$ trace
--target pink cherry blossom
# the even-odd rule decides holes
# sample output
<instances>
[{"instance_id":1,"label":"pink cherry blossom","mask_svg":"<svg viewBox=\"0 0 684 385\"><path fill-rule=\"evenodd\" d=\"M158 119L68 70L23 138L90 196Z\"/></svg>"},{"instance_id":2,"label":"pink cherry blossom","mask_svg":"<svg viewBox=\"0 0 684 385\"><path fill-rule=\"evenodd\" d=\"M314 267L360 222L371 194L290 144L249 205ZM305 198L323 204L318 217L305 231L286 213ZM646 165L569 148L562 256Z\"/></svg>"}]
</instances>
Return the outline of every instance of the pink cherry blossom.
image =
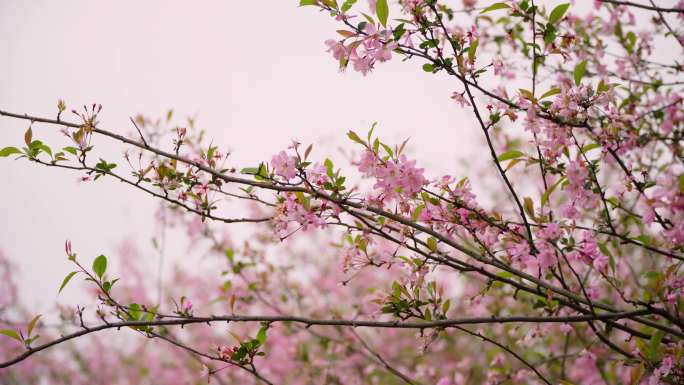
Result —
<instances>
[{"instance_id":1,"label":"pink cherry blossom","mask_svg":"<svg viewBox=\"0 0 684 385\"><path fill-rule=\"evenodd\" d=\"M293 179L296 175L297 171L296 169L297 161L296 157L288 155L285 151L281 151L272 157L271 161L271 165L277 175L283 178L287 181Z\"/></svg>"}]
</instances>

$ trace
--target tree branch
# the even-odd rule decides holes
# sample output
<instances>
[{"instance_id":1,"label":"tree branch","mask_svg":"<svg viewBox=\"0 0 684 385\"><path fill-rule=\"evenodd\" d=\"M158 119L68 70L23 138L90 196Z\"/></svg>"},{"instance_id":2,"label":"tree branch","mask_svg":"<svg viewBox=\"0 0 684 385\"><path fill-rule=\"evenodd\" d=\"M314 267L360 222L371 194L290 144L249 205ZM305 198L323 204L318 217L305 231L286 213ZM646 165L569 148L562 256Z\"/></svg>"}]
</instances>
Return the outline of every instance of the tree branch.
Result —
<instances>
[{"instance_id":1,"label":"tree branch","mask_svg":"<svg viewBox=\"0 0 684 385\"><path fill-rule=\"evenodd\" d=\"M599 0L603 3L607 3L616 5L620 5L638 8L647 10L652 11L662 12L679 13L684 13L684 9L678 8L661 8L663 7L652 6L636 3L630 1L608 0Z\"/></svg>"},{"instance_id":2,"label":"tree branch","mask_svg":"<svg viewBox=\"0 0 684 385\"><path fill-rule=\"evenodd\" d=\"M294 316L237 315L227 316L194 317L145 321L125 321L103 324L78 331L33 348L29 348L23 353L7 361L0 363L0 368L5 368L20 362L36 353L75 338L109 329L119 329L123 327L172 326L217 322L290 322L303 324L307 326L334 326L359 327L409 329L416 329L449 328L461 325L509 323L568 323L585 322L595 320L615 320L649 314L648 310L640 310L630 312L551 317L541 316L479 317L451 319L428 322L408 322L332 319L318 319Z\"/></svg>"}]
</instances>

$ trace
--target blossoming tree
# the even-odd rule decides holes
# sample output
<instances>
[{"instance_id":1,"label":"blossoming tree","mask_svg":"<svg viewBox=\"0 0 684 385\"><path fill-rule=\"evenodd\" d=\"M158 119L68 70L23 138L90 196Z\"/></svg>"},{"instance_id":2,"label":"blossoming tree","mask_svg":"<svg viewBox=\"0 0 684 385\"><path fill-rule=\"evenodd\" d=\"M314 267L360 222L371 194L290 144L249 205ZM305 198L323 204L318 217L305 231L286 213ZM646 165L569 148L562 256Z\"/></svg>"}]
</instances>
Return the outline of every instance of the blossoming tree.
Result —
<instances>
[{"instance_id":1,"label":"blossoming tree","mask_svg":"<svg viewBox=\"0 0 684 385\"><path fill-rule=\"evenodd\" d=\"M684 0L666 7L650 2L596 1L582 14L569 3L512 0L499 2L416 0L387 1L300 0L300 5L336 19L340 29L325 44L340 68L371 76L388 60L402 60L454 82L454 107L469 110L483 137L482 147L492 158L480 167L492 170L491 187L500 197L492 204L476 197L466 174L431 175L398 144L384 143L374 128L346 133L356 152L342 168L308 145L296 142L257 165L233 165L228 154L206 141L207 134L189 122L139 117L131 121L136 135L124 136L107 129L97 118L102 107L96 104L71 111L60 100L55 118L0 111L0 115L29 122L24 144L2 148L0 155L77 173L84 182L115 179L160 201L159 227L184 227L195 252L213 256L214 274L182 268L156 290L153 277L138 264L139 252L131 245L121 248L118 271L110 267L113 258L81 256L67 239L65 262L75 266L58 287L59 292L75 280L85 280L95 303L56 309L49 322L18 302L10 259L0 255L2 331L0 378L3 383L125 384L251 383L392 384L683 384L684 380L684 118L683 99ZM33 124L55 125L64 133L64 143L46 143L33 136ZM107 139L121 145L123 160L101 159L96 144ZM243 239L230 235L235 226L246 227L251 235Z\"/></svg>"}]
</instances>

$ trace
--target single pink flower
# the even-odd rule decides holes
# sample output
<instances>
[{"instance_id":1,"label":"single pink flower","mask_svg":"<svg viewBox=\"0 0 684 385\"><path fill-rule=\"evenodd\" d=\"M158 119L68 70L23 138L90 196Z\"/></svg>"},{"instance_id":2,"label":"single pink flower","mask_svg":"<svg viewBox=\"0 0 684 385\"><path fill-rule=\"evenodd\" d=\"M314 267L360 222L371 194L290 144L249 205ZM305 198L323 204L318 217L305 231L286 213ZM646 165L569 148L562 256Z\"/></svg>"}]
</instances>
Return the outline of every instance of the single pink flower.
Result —
<instances>
[{"instance_id":1,"label":"single pink flower","mask_svg":"<svg viewBox=\"0 0 684 385\"><path fill-rule=\"evenodd\" d=\"M288 181L296 176L296 157L287 155L286 151L282 151L272 157L271 164L277 175L282 177Z\"/></svg>"}]
</instances>

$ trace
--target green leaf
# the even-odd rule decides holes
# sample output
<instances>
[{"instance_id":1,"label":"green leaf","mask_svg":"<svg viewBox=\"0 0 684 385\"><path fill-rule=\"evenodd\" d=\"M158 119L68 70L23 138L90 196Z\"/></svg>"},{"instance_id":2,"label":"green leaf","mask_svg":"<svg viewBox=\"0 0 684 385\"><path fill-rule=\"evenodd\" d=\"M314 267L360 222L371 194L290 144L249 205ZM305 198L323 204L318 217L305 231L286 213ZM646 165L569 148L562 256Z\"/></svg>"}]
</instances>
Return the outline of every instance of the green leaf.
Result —
<instances>
[{"instance_id":1,"label":"green leaf","mask_svg":"<svg viewBox=\"0 0 684 385\"><path fill-rule=\"evenodd\" d=\"M74 275L78 273L78 271L72 271L74 272L70 272L64 279L59 289L58 294L59 295L64 288L73 277Z\"/></svg>"},{"instance_id":2,"label":"green leaf","mask_svg":"<svg viewBox=\"0 0 684 385\"><path fill-rule=\"evenodd\" d=\"M349 11L356 2L358 0L346 0L343 4L341 8L342 11L345 12Z\"/></svg>"},{"instance_id":3,"label":"green leaf","mask_svg":"<svg viewBox=\"0 0 684 385\"><path fill-rule=\"evenodd\" d=\"M648 359L652 361L656 361L658 349L664 336L664 332L661 330L659 330L653 334L650 340L650 343L648 349Z\"/></svg>"},{"instance_id":4,"label":"green leaf","mask_svg":"<svg viewBox=\"0 0 684 385\"><path fill-rule=\"evenodd\" d=\"M107 266L107 258L103 255L101 255L97 257L93 263L93 270L97 275L98 277L102 278L106 270Z\"/></svg>"},{"instance_id":5,"label":"green leaf","mask_svg":"<svg viewBox=\"0 0 684 385\"><path fill-rule=\"evenodd\" d=\"M555 7L550 14L549 19L549 23L551 24L555 24L562 19L565 14L567 11L570 5L570 3L565 3Z\"/></svg>"},{"instance_id":6,"label":"green leaf","mask_svg":"<svg viewBox=\"0 0 684 385\"><path fill-rule=\"evenodd\" d=\"M368 143L370 143L372 135L374 130L377 125L377 122L374 122L371 127L368 133L367 132L367 137Z\"/></svg>"},{"instance_id":7,"label":"green leaf","mask_svg":"<svg viewBox=\"0 0 684 385\"><path fill-rule=\"evenodd\" d=\"M22 340L20 336L13 330L7 329L0 329L0 334L2 334L9 337L21 342Z\"/></svg>"},{"instance_id":8,"label":"green leaf","mask_svg":"<svg viewBox=\"0 0 684 385\"><path fill-rule=\"evenodd\" d=\"M426 309L424 313L424 317L425 321L429 321L428 322L432 321L432 315L429 309Z\"/></svg>"},{"instance_id":9,"label":"green leaf","mask_svg":"<svg viewBox=\"0 0 684 385\"><path fill-rule=\"evenodd\" d=\"M263 345L265 343L266 339L266 332L268 328L267 326L262 326L259 330L257 334L256 338L259 342L259 345Z\"/></svg>"},{"instance_id":10,"label":"green leaf","mask_svg":"<svg viewBox=\"0 0 684 385\"><path fill-rule=\"evenodd\" d=\"M41 150L45 152L52 157L52 151L50 147L46 145L41 143L37 147L41 149Z\"/></svg>"},{"instance_id":11,"label":"green leaf","mask_svg":"<svg viewBox=\"0 0 684 385\"><path fill-rule=\"evenodd\" d=\"M300 1L299 5L302 6L316 5L317 3L317 1L315 0L300 0Z\"/></svg>"},{"instance_id":12,"label":"green leaf","mask_svg":"<svg viewBox=\"0 0 684 385\"><path fill-rule=\"evenodd\" d=\"M361 138L353 131L350 130L347 134L348 137L353 141L363 145L364 144L365 144Z\"/></svg>"},{"instance_id":13,"label":"green leaf","mask_svg":"<svg viewBox=\"0 0 684 385\"><path fill-rule=\"evenodd\" d=\"M524 153L518 150L509 150L498 156L497 159L500 162L521 157L525 155Z\"/></svg>"},{"instance_id":14,"label":"green leaf","mask_svg":"<svg viewBox=\"0 0 684 385\"><path fill-rule=\"evenodd\" d=\"M40 338L40 335L35 336L30 338L27 338L24 342L27 347L31 345L32 342Z\"/></svg>"},{"instance_id":15,"label":"green leaf","mask_svg":"<svg viewBox=\"0 0 684 385\"><path fill-rule=\"evenodd\" d=\"M248 352L245 346L243 345L241 345L237 352L234 352L231 357L232 360L235 361L239 361L241 360L246 356Z\"/></svg>"},{"instance_id":16,"label":"green leaf","mask_svg":"<svg viewBox=\"0 0 684 385\"><path fill-rule=\"evenodd\" d=\"M585 153L594 149L600 148L601 146L600 144L596 143L591 143L582 147L581 150L584 154Z\"/></svg>"},{"instance_id":17,"label":"green leaf","mask_svg":"<svg viewBox=\"0 0 684 385\"><path fill-rule=\"evenodd\" d=\"M389 9L387 0L378 0L376 4L376 13L378 17L378 19L383 26L384 27L386 27L387 22L389 13Z\"/></svg>"},{"instance_id":18,"label":"green leaf","mask_svg":"<svg viewBox=\"0 0 684 385\"><path fill-rule=\"evenodd\" d=\"M301 204L308 210L309 208L309 199L307 199L303 192L297 191L295 194L297 198L297 201Z\"/></svg>"},{"instance_id":19,"label":"green leaf","mask_svg":"<svg viewBox=\"0 0 684 385\"><path fill-rule=\"evenodd\" d=\"M425 207L425 205L421 204L422 205L418 205L414 210L412 214L412 220L415 221L419 218L422 211Z\"/></svg>"},{"instance_id":20,"label":"green leaf","mask_svg":"<svg viewBox=\"0 0 684 385\"><path fill-rule=\"evenodd\" d=\"M386 152L390 157L393 157L394 154L392 148L387 145L383 143L381 143L381 145Z\"/></svg>"},{"instance_id":21,"label":"green leaf","mask_svg":"<svg viewBox=\"0 0 684 385\"><path fill-rule=\"evenodd\" d=\"M209 146L209 147L207 150L206 159L210 160L213 159L215 153L217 149L217 147L215 146Z\"/></svg>"},{"instance_id":22,"label":"green leaf","mask_svg":"<svg viewBox=\"0 0 684 385\"><path fill-rule=\"evenodd\" d=\"M17 148L15 147L6 147L1 150L0 151L0 157L7 157L13 154L17 154L22 152Z\"/></svg>"},{"instance_id":23,"label":"green leaf","mask_svg":"<svg viewBox=\"0 0 684 385\"><path fill-rule=\"evenodd\" d=\"M332 161L328 158L326 158L324 162L324 165L326 169L326 173L331 179L334 178L333 167L334 167Z\"/></svg>"},{"instance_id":24,"label":"green leaf","mask_svg":"<svg viewBox=\"0 0 684 385\"><path fill-rule=\"evenodd\" d=\"M429 237L427 240L427 245L430 250L434 252L435 251L437 250L437 240L433 237Z\"/></svg>"},{"instance_id":25,"label":"green leaf","mask_svg":"<svg viewBox=\"0 0 684 385\"><path fill-rule=\"evenodd\" d=\"M434 65L429 63L425 63L424 65L423 63L422 69L426 72L433 72L434 70Z\"/></svg>"},{"instance_id":26,"label":"green leaf","mask_svg":"<svg viewBox=\"0 0 684 385\"><path fill-rule=\"evenodd\" d=\"M551 25L547 25L546 30L545 28L543 40L547 46L553 42L557 35L557 31L555 27Z\"/></svg>"},{"instance_id":27,"label":"green leaf","mask_svg":"<svg viewBox=\"0 0 684 385\"><path fill-rule=\"evenodd\" d=\"M374 24L374 19L369 15L363 12L360 12L364 17L368 23L373 24ZM360 22L359 25L358 29L362 31L365 27L365 22Z\"/></svg>"},{"instance_id":28,"label":"green leaf","mask_svg":"<svg viewBox=\"0 0 684 385\"><path fill-rule=\"evenodd\" d=\"M152 308L151 310L148 310L144 318L145 321L149 321L148 322L153 320L155 316L156 308Z\"/></svg>"},{"instance_id":29,"label":"green leaf","mask_svg":"<svg viewBox=\"0 0 684 385\"><path fill-rule=\"evenodd\" d=\"M643 234L634 238L634 240L636 240L643 244L648 245L646 246L651 245L653 240L652 239L649 235L645 234Z\"/></svg>"},{"instance_id":30,"label":"green leaf","mask_svg":"<svg viewBox=\"0 0 684 385\"><path fill-rule=\"evenodd\" d=\"M394 28L393 32L393 36L394 40L398 41L405 33L406 32L404 23L402 23L400 24Z\"/></svg>"},{"instance_id":31,"label":"green leaf","mask_svg":"<svg viewBox=\"0 0 684 385\"><path fill-rule=\"evenodd\" d=\"M448 299L443 303L442 308L442 313L445 314L447 313L450 307L450 299Z\"/></svg>"},{"instance_id":32,"label":"green leaf","mask_svg":"<svg viewBox=\"0 0 684 385\"><path fill-rule=\"evenodd\" d=\"M468 59L470 63L474 62L475 56L479 44L479 40L480 39L476 40L469 46L468 51Z\"/></svg>"},{"instance_id":33,"label":"green leaf","mask_svg":"<svg viewBox=\"0 0 684 385\"><path fill-rule=\"evenodd\" d=\"M561 89L557 87L553 87L555 88L552 88L541 96L540 95L540 100L560 93L561 91Z\"/></svg>"},{"instance_id":34,"label":"green leaf","mask_svg":"<svg viewBox=\"0 0 684 385\"><path fill-rule=\"evenodd\" d=\"M38 314L30 321L27 327L27 332L29 337L30 337L34 328L41 316L42 315Z\"/></svg>"},{"instance_id":35,"label":"green leaf","mask_svg":"<svg viewBox=\"0 0 684 385\"><path fill-rule=\"evenodd\" d=\"M585 73L587 64L587 60L583 60L583 61L577 64L574 69L573 73L575 84L578 85L581 83L581 80Z\"/></svg>"},{"instance_id":36,"label":"green leaf","mask_svg":"<svg viewBox=\"0 0 684 385\"><path fill-rule=\"evenodd\" d=\"M240 170L241 174L254 175L255 175L258 173L259 169L256 167L246 167L248 168L243 168Z\"/></svg>"},{"instance_id":37,"label":"green leaf","mask_svg":"<svg viewBox=\"0 0 684 385\"><path fill-rule=\"evenodd\" d=\"M678 184L680 193L684 193L684 174L681 174L678 178Z\"/></svg>"},{"instance_id":38,"label":"green leaf","mask_svg":"<svg viewBox=\"0 0 684 385\"><path fill-rule=\"evenodd\" d=\"M72 154L73 155L77 155L77 153L78 149L74 147L70 146L69 147L65 147L64 146L63 151L65 151Z\"/></svg>"},{"instance_id":39,"label":"green leaf","mask_svg":"<svg viewBox=\"0 0 684 385\"><path fill-rule=\"evenodd\" d=\"M267 179L269 178L269 174L267 168L267 167L263 162L261 163L260 163L257 174L255 177L255 178L260 177L263 179Z\"/></svg>"},{"instance_id":40,"label":"green leaf","mask_svg":"<svg viewBox=\"0 0 684 385\"><path fill-rule=\"evenodd\" d=\"M522 96L529 100L533 102L535 102L535 99L531 91L528 91L530 90L520 88L519 91Z\"/></svg>"},{"instance_id":41,"label":"green leaf","mask_svg":"<svg viewBox=\"0 0 684 385\"><path fill-rule=\"evenodd\" d=\"M486 8L479 13L482 14L492 11L501 9L510 8L510 7L508 4L502 2L496 3L495 3Z\"/></svg>"},{"instance_id":42,"label":"green leaf","mask_svg":"<svg viewBox=\"0 0 684 385\"><path fill-rule=\"evenodd\" d=\"M632 31L629 31L626 36L627 41L626 48L629 54L633 53L635 44L636 44L637 38L636 34Z\"/></svg>"},{"instance_id":43,"label":"green leaf","mask_svg":"<svg viewBox=\"0 0 684 385\"><path fill-rule=\"evenodd\" d=\"M131 320L137 320L140 318L141 314L141 310L139 305L135 303L131 303L128 307L128 312Z\"/></svg>"},{"instance_id":44,"label":"green leaf","mask_svg":"<svg viewBox=\"0 0 684 385\"><path fill-rule=\"evenodd\" d=\"M518 158L517 158L510 161L504 170L506 172L511 169L524 159Z\"/></svg>"},{"instance_id":45,"label":"green leaf","mask_svg":"<svg viewBox=\"0 0 684 385\"><path fill-rule=\"evenodd\" d=\"M95 166L95 168L104 172L111 172L111 170L117 167L117 165L113 163L109 163L103 159L101 157L99 161Z\"/></svg>"},{"instance_id":46,"label":"green leaf","mask_svg":"<svg viewBox=\"0 0 684 385\"><path fill-rule=\"evenodd\" d=\"M561 178L557 181L546 190L543 194L541 198L541 205L543 206L547 204L550 198L550 196L560 183L561 184L565 179L566 178Z\"/></svg>"}]
</instances>

